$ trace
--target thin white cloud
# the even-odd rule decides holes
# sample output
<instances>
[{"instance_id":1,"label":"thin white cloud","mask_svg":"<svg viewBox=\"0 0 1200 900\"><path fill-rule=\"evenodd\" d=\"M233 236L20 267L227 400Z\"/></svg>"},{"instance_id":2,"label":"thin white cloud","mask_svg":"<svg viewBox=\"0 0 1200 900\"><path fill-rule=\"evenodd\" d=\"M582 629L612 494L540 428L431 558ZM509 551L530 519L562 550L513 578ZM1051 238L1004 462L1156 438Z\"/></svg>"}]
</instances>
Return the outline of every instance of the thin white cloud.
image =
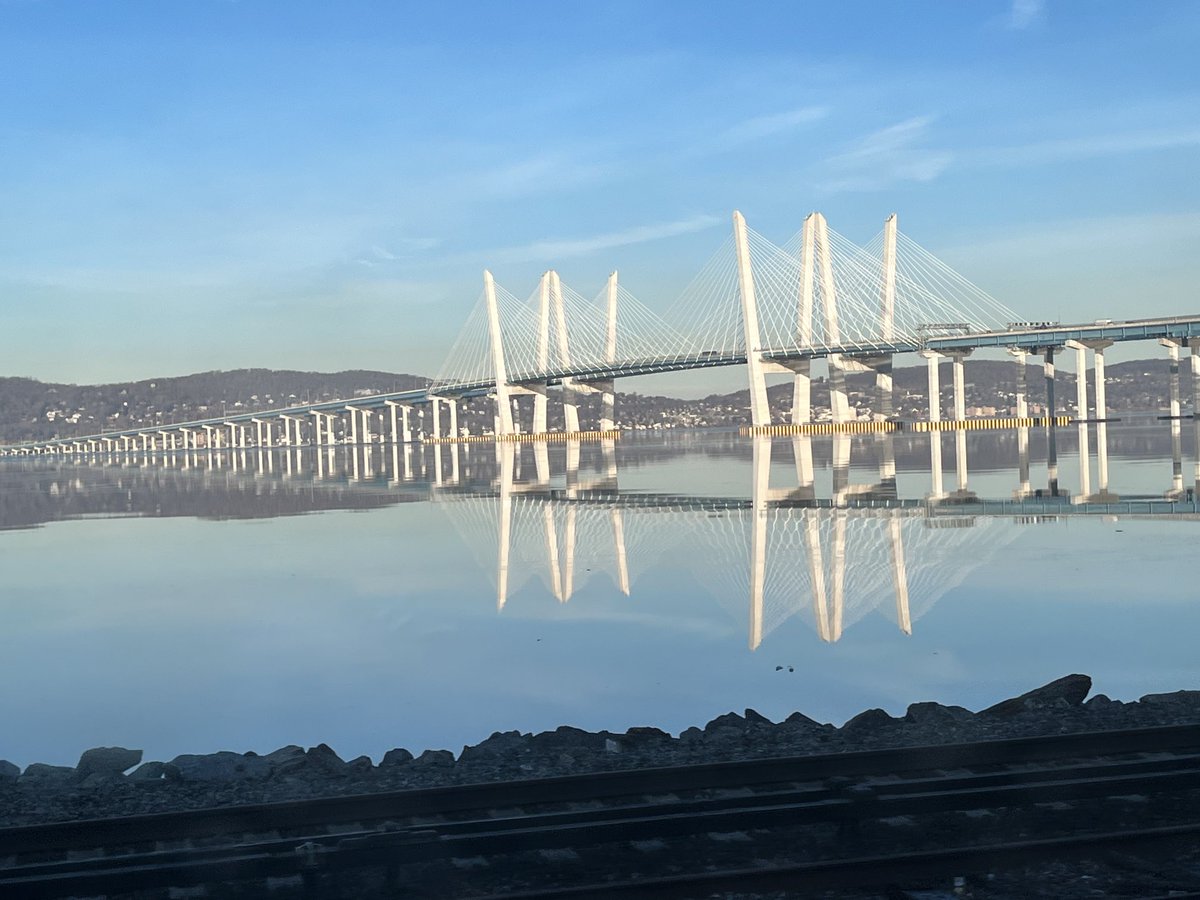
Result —
<instances>
[{"instance_id":1,"label":"thin white cloud","mask_svg":"<svg viewBox=\"0 0 1200 900\"><path fill-rule=\"evenodd\" d=\"M353 263L367 267L374 267L394 262L404 261L425 253L439 246L440 242L437 238L427 237L420 238L400 238L393 241L390 249L377 244L371 246L368 250L354 258Z\"/></svg>"},{"instance_id":2,"label":"thin white cloud","mask_svg":"<svg viewBox=\"0 0 1200 900\"><path fill-rule=\"evenodd\" d=\"M502 248L487 254L487 258L507 262L538 261L550 262L558 259L581 256L608 249L650 242L704 230L720 224L723 220L717 216L705 214L671 222L638 226L615 232L610 232L574 240L544 240L517 247Z\"/></svg>"},{"instance_id":3,"label":"thin white cloud","mask_svg":"<svg viewBox=\"0 0 1200 900\"><path fill-rule=\"evenodd\" d=\"M823 186L829 190L875 190L900 182L928 182L934 180L952 163L954 156L949 151L933 149L923 146L933 117L921 116L907 119L866 135L854 145L824 162L826 175Z\"/></svg>"},{"instance_id":4,"label":"thin white cloud","mask_svg":"<svg viewBox=\"0 0 1200 900\"><path fill-rule=\"evenodd\" d=\"M1013 0L1006 22L1007 27L1013 30L1023 30L1028 29L1042 20L1045 9L1044 0Z\"/></svg>"},{"instance_id":5,"label":"thin white cloud","mask_svg":"<svg viewBox=\"0 0 1200 900\"><path fill-rule=\"evenodd\" d=\"M760 116L745 120L727 129L718 136L717 144L721 146L735 146L753 142L795 130L826 118L829 113L828 108L817 106L809 106L768 115Z\"/></svg>"},{"instance_id":6,"label":"thin white cloud","mask_svg":"<svg viewBox=\"0 0 1200 900\"><path fill-rule=\"evenodd\" d=\"M613 170L611 166L599 163L580 162L563 153L549 153L513 162L478 174L472 179L481 193L506 198L525 196L594 183L610 174Z\"/></svg>"},{"instance_id":7,"label":"thin white cloud","mask_svg":"<svg viewBox=\"0 0 1200 900\"><path fill-rule=\"evenodd\" d=\"M1032 165L1177 148L1200 146L1200 128L1191 127L1171 130L1157 129L1034 142L1028 144L986 149L965 154L962 161L982 165Z\"/></svg>"},{"instance_id":8,"label":"thin white cloud","mask_svg":"<svg viewBox=\"0 0 1200 900\"><path fill-rule=\"evenodd\" d=\"M1184 212L1101 216L1038 224L1014 229L1004 235L939 250L939 256L961 260L992 260L1025 261L1050 258L1060 263L1065 258L1086 259L1111 258L1114 250L1126 255L1133 246L1146 248L1168 244L1192 244L1200 239L1200 212Z\"/></svg>"}]
</instances>

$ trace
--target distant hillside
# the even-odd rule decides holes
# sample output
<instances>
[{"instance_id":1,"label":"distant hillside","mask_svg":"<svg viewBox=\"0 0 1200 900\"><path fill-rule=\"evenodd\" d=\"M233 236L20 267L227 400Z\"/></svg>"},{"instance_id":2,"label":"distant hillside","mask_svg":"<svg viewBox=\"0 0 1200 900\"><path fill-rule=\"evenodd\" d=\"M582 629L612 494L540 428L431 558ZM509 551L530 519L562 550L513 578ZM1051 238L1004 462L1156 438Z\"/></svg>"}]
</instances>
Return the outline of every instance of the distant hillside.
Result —
<instances>
[{"instance_id":1,"label":"distant hillside","mask_svg":"<svg viewBox=\"0 0 1200 900\"><path fill-rule=\"evenodd\" d=\"M309 402L352 398L366 394L425 387L429 380L420 376L360 370L332 373L247 369L132 382L84 386L45 383L25 378L0 378L0 440L11 442L96 433L105 430L172 423ZM748 421L748 390L688 400L629 392L638 382L618 383L618 418L623 426L644 428L737 425ZM1110 411L1165 410L1169 394L1169 368L1166 358L1110 364L1106 380ZM983 414L1007 412L1015 400L1016 366L1006 361L970 360L966 361L967 405ZM927 368L923 365L895 368L895 413L907 417L925 417ZM849 376L850 402L863 414L873 405L873 375L860 374ZM477 401L464 405L459 418L474 431L491 427L493 411L489 401ZM781 379L768 390L776 421L786 421L791 402L791 380ZM1037 408L1046 401L1041 365L1029 365L1026 370L1029 403ZM1074 374L1058 372L1057 408L1074 412ZM948 411L952 403L951 366L942 363L942 407ZM828 408L828 385L820 378L813 386L814 409ZM1191 411L1192 387L1186 366L1180 382L1184 410ZM580 398L585 423L598 414L596 394ZM561 405L550 404L550 427L562 428Z\"/></svg>"},{"instance_id":2,"label":"distant hillside","mask_svg":"<svg viewBox=\"0 0 1200 900\"><path fill-rule=\"evenodd\" d=\"M241 412L275 408L295 403L356 397L364 394L425 387L429 379L411 375L357 370L334 373L323 373L260 369L247 369L224 372L206 372L187 376L98 385L50 384L24 378L0 378L0 436L5 442L94 433L119 428L142 427L219 416L227 412Z\"/></svg>"}]
</instances>

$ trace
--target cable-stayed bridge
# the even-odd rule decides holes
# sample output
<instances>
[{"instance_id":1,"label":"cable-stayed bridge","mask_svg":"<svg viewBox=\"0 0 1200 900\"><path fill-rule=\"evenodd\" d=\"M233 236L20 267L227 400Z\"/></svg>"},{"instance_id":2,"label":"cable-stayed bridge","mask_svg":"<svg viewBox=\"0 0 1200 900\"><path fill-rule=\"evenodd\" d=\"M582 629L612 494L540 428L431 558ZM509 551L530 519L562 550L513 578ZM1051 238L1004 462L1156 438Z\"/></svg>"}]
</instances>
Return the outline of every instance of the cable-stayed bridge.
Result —
<instances>
[{"instance_id":1,"label":"cable-stayed bridge","mask_svg":"<svg viewBox=\"0 0 1200 900\"><path fill-rule=\"evenodd\" d=\"M551 388L563 404L565 433L612 432L618 425L615 380L649 374L725 366L744 366L750 395L749 425L760 430L773 426L765 387L767 375L787 375L794 383L789 425L807 425L816 419L811 401L812 361L821 359L828 370L831 406L826 419L837 427L856 420L844 383L846 372L874 372L876 385L875 417L892 417L892 364L897 354L921 354L929 361L929 421L941 421L940 362L951 360L954 395L952 422L966 420L963 359L977 349L1005 349L1015 356L1018 374L1015 415L1026 418L1025 361L1031 352L1043 356L1050 418L1057 412L1054 396L1055 355L1068 348L1075 352L1077 371L1086 372L1088 351L1092 351L1094 392L1090 402L1087 377L1077 379L1076 418L1106 419L1104 350L1115 342L1154 340L1166 345L1177 374L1180 348L1189 348L1194 390L1200 400L1200 315L1067 324L1046 322L1036 311L1016 312L977 287L900 231L894 214L875 238L860 247L832 230L821 213L809 214L796 236L779 245L756 233L736 211L730 235L668 310L660 314L634 296L613 272L598 297L589 299L562 282L556 270L548 270L524 300L504 288L486 271L480 296L436 377L426 389L373 395L175 424L67 437L4 448L5 453L86 453L130 449L319 445L462 438L457 405L485 398L494 405L492 436L506 439L519 433L521 403L530 403L531 433L546 433ZM599 422L580 423L579 396L600 394ZM1177 378L1172 397L1172 415L1179 414ZM421 423L416 429L410 417L417 409Z\"/></svg>"}]
</instances>

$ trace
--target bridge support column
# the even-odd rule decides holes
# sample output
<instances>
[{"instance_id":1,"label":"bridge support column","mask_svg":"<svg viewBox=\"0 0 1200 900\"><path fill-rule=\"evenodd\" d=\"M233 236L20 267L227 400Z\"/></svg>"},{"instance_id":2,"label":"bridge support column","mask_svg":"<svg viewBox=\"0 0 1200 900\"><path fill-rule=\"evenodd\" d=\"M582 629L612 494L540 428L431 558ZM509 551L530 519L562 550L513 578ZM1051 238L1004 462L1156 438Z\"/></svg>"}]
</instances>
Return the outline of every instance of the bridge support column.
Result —
<instances>
[{"instance_id":1,"label":"bridge support column","mask_svg":"<svg viewBox=\"0 0 1200 900\"><path fill-rule=\"evenodd\" d=\"M353 446L358 444L358 428L357 417L355 411L352 407L347 406L345 409L349 412L350 436L350 442Z\"/></svg>"},{"instance_id":2,"label":"bridge support column","mask_svg":"<svg viewBox=\"0 0 1200 900\"><path fill-rule=\"evenodd\" d=\"M435 440L441 438L440 413L440 398L436 396L430 396L430 413L431 417L430 430L430 436Z\"/></svg>"},{"instance_id":3,"label":"bridge support column","mask_svg":"<svg viewBox=\"0 0 1200 900\"><path fill-rule=\"evenodd\" d=\"M1170 395L1169 415L1174 419L1179 417L1181 408L1180 399L1179 352L1180 343L1170 339L1160 339L1160 343L1167 348L1169 361Z\"/></svg>"},{"instance_id":4,"label":"bridge support column","mask_svg":"<svg viewBox=\"0 0 1200 900\"><path fill-rule=\"evenodd\" d=\"M941 420L940 374L939 369L941 355L932 351L922 351L921 355L925 357L927 361L928 400L928 418L930 422L937 422Z\"/></svg>"},{"instance_id":5,"label":"bridge support column","mask_svg":"<svg viewBox=\"0 0 1200 900\"><path fill-rule=\"evenodd\" d=\"M618 276L617 270L610 273L607 285L605 362L615 363L617 346ZM615 391L614 378L594 385L601 391L600 431L612 431L615 427Z\"/></svg>"},{"instance_id":6,"label":"bridge support column","mask_svg":"<svg viewBox=\"0 0 1200 900\"><path fill-rule=\"evenodd\" d=\"M971 351L958 351L951 354L953 366L954 406L954 417L956 421L964 421L966 417L965 396L965 359Z\"/></svg>"},{"instance_id":7,"label":"bridge support column","mask_svg":"<svg viewBox=\"0 0 1200 900\"><path fill-rule=\"evenodd\" d=\"M554 314L559 355L558 364L566 368L571 365L569 345L565 314L565 306L562 294L561 282L557 272L550 270L549 275L550 298ZM578 410L578 394L571 379L565 377L561 379L562 399L564 414L564 430L568 433L576 433L581 429Z\"/></svg>"},{"instance_id":8,"label":"bridge support column","mask_svg":"<svg viewBox=\"0 0 1200 900\"><path fill-rule=\"evenodd\" d=\"M458 400L450 398L446 401L448 405L449 415L449 436L456 439L459 435L458 416Z\"/></svg>"},{"instance_id":9,"label":"bridge support column","mask_svg":"<svg viewBox=\"0 0 1200 900\"><path fill-rule=\"evenodd\" d=\"M496 385L496 435L511 435L514 430L512 413L497 300L493 278L490 271L484 271L484 284L485 302L487 309L493 369Z\"/></svg>"},{"instance_id":10,"label":"bridge support column","mask_svg":"<svg viewBox=\"0 0 1200 900\"><path fill-rule=\"evenodd\" d=\"M1043 368L1046 390L1046 416L1051 419L1056 415L1055 396L1055 369L1054 356L1059 348L1055 347L1047 347L1044 351L1044 359Z\"/></svg>"},{"instance_id":11,"label":"bridge support column","mask_svg":"<svg viewBox=\"0 0 1200 900\"><path fill-rule=\"evenodd\" d=\"M1104 352L1108 342L1105 342L1105 346L1093 345L1095 408L1095 417L1101 421L1107 420L1105 359Z\"/></svg>"},{"instance_id":12,"label":"bridge support column","mask_svg":"<svg viewBox=\"0 0 1200 900\"><path fill-rule=\"evenodd\" d=\"M766 388L764 360L759 329L756 298L746 224L740 212L735 211L732 216L740 295L743 317L743 325L749 383L751 422L752 427L763 427L770 424L770 412Z\"/></svg>"},{"instance_id":13,"label":"bridge support column","mask_svg":"<svg viewBox=\"0 0 1200 900\"><path fill-rule=\"evenodd\" d=\"M1193 419L1200 421L1200 339L1189 339L1189 347L1190 367L1192 379L1193 397ZM1200 455L1200 444L1197 444L1197 451Z\"/></svg>"},{"instance_id":14,"label":"bridge support column","mask_svg":"<svg viewBox=\"0 0 1200 900\"><path fill-rule=\"evenodd\" d=\"M811 360L797 360L790 363L789 367L793 373L793 391L791 420L793 424L806 424L811 422Z\"/></svg>"},{"instance_id":15,"label":"bridge support column","mask_svg":"<svg viewBox=\"0 0 1200 900\"><path fill-rule=\"evenodd\" d=\"M1015 405L1015 415L1022 418L1028 416L1027 387L1027 352L1022 349L1009 349L1008 352L1014 357L1016 364Z\"/></svg>"},{"instance_id":16,"label":"bridge support column","mask_svg":"<svg viewBox=\"0 0 1200 900\"><path fill-rule=\"evenodd\" d=\"M1076 359L1076 400L1077 418L1084 421L1087 417L1088 403L1086 345L1076 341L1068 341L1065 347L1074 350ZM1086 453L1085 449L1081 447L1081 453Z\"/></svg>"}]
</instances>

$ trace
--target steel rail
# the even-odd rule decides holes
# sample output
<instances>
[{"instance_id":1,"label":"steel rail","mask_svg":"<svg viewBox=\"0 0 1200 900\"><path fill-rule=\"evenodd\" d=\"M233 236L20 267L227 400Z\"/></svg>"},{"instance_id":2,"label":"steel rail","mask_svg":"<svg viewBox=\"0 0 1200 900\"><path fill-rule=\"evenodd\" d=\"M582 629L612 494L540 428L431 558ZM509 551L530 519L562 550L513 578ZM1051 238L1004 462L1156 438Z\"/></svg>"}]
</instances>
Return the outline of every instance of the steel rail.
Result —
<instances>
[{"instance_id":1,"label":"steel rail","mask_svg":"<svg viewBox=\"0 0 1200 900\"><path fill-rule=\"evenodd\" d=\"M1200 787L1200 772L1192 755L1189 771L1144 772L1147 760L1109 764L1107 770L1126 770L1123 774L1055 781L1053 769L1039 770L1033 782L981 788L968 783L995 776L977 776L945 791L929 790L939 779L926 780L924 793L903 793L890 799L861 793L839 797L826 790L801 792L800 802L779 802L780 795L687 803L654 803L630 809L594 810L383 831L286 839L232 847L169 851L0 869L0 887L6 897L33 900L66 895L106 893L299 875L316 870L327 873L380 866L395 866L465 855L490 855L694 835L713 831L746 830L828 823L844 824L896 816L1015 805ZM1155 762L1170 769L1175 760L1163 759ZM1020 779L1022 773L1001 773Z\"/></svg>"}]
</instances>

